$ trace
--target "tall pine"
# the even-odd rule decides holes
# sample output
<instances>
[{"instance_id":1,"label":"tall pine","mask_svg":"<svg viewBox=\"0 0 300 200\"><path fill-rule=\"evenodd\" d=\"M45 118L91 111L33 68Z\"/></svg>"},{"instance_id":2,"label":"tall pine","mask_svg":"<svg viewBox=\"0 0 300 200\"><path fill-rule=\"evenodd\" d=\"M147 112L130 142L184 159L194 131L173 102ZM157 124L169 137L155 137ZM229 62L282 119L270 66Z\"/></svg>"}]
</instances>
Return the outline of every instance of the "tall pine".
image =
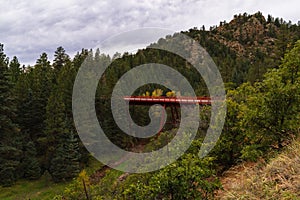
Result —
<instances>
[{"instance_id":1,"label":"tall pine","mask_svg":"<svg viewBox=\"0 0 300 200\"><path fill-rule=\"evenodd\" d=\"M21 71L20 64L17 57L15 55L12 60L11 60L9 64L9 68L10 78L11 82L15 84L18 80L19 76L21 75Z\"/></svg>"},{"instance_id":2,"label":"tall pine","mask_svg":"<svg viewBox=\"0 0 300 200\"><path fill-rule=\"evenodd\" d=\"M8 76L8 59L4 53L3 45L0 43L0 106L0 167L0 185L11 186L19 176L19 172L20 158L22 154L19 143L18 139L19 131L17 126L14 122L15 117L15 113L14 104L11 92L11 85Z\"/></svg>"},{"instance_id":3,"label":"tall pine","mask_svg":"<svg viewBox=\"0 0 300 200\"><path fill-rule=\"evenodd\" d=\"M46 126L45 132L47 136L47 142L48 150L47 154L49 159L49 171L54 181L56 182L69 180L77 175L79 171L79 148L78 141L73 134L71 120L67 114L62 92L60 87L56 87L56 88L52 93L49 99L47 107L47 117L45 122Z\"/></svg>"},{"instance_id":4,"label":"tall pine","mask_svg":"<svg viewBox=\"0 0 300 200\"><path fill-rule=\"evenodd\" d=\"M68 63L70 62L69 54L68 56L65 52L65 50L61 45L60 48L59 46L55 52L54 57L53 67L56 73L59 73L62 68Z\"/></svg>"},{"instance_id":5,"label":"tall pine","mask_svg":"<svg viewBox=\"0 0 300 200\"><path fill-rule=\"evenodd\" d=\"M75 138L73 133L71 132L72 133L68 134L66 138L61 138L61 139L54 153L52 160L51 159L50 173L52 177L53 181L58 182L63 181L67 181L77 176L80 171L79 160L79 151L78 140Z\"/></svg>"},{"instance_id":6,"label":"tall pine","mask_svg":"<svg viewBox=\"0 0 300 200\"><path fill-rule=\"evenodd\" d=\"M22 164L24 172L24 178L32 180L37 179L41 176L41 168L40 168L38 160L36 156L37 153L36 150L34 143L31 141L29 141L24 147L24 160L22 160Z\"/></svg>"}]
</instances>

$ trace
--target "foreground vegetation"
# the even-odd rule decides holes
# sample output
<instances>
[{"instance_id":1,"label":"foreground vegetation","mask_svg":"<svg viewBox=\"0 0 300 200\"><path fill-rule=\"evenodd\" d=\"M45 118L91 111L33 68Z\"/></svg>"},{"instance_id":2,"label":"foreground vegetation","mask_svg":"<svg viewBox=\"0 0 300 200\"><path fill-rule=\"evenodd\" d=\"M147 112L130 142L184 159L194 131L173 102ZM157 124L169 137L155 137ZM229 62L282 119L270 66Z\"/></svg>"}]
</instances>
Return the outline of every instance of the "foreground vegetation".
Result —
<instances>
[{"instance_id":1,"label":"foreground vegetation","mask_svg":"<svg viewBox=\"0 0 300 200\"><path fill-rule=\"evenodd\" d=\"M224 189L220 189L215 197L217 199L300 199L299 189L300 181L299 177L300 161L300 139L298 138L290 144L280 153L271 157L268 161L262 160L255 162L247 162L239 164L224 172L224 175L219 177ZM76 179L69 183L54 183L50 181L51 176L44 175L40 180L32 181L18 181L13 187L0 189L0 199L6 200L33 199L31 200L48 199L62 199L63 195L67 199L72 197L78 199L85 199L84 189L80 178ZM88 194L97 199L108 199L112 198L111 194L119 187L124 187L127 182L119 178L123 173L115 170L109 170L104 177L98 183L93 186L93 190L97 187L98 194L94 191ZM91 167L87 168L88 173L92 174L101 167L100 163L95 160L91 162ZM136 180L136 176L130 175L127 179ZM107 198L101 197L104 194L108 194ZM118 196L115 192L115 198Z\"/></svg>"},{"instance_id":2,"label":"foreground vegetation","mask_svg":"<svg viewBox=\"0 0 300 200\"><path fill-rule=\"evenodd\" d=\"M224 179L224 187L226 187L225 191L219 194L220 199L295 199L295 200L300 198L300 170L300 142L299 138L291 143L283 152L273 158L267 163L261 161L253 165L245 166L240 170L236 166L226 172L232 174Z\"/></svg>"}]
</instances>

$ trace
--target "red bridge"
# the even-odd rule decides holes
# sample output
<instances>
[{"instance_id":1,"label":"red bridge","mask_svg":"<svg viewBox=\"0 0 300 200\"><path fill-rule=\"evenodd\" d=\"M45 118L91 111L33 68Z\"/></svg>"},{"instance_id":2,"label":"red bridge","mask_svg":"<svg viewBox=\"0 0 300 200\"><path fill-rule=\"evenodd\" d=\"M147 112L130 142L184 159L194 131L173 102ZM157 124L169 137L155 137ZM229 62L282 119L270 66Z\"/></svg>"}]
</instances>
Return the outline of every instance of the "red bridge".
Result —
<instances>
[{"instance_id":1,"label":"red bridge","mask_svg":"<svg viewBox=\"0 0 300 200\"><path fill-rule=\"evenodd\" d=\"M129 104L132 105L148 105L161 104L166 106L171 105L185 104L184 105L190 104L207 105L211 105L211 98L207 97L161 97L155 97L137 96L125 96L124 99L125 101L129 101Z\"/></svg>"},{"instance_id":2,"label":"red bridge","mask_svg":"<svg viewBox=\"0 0 300 200\"><path fill-rule=\"evenodd\" d=\"M161 104L164 108L170 107L172 116L172 121L171 123L176 126L180 123L180 119L178 110L177 108L181 105L211 105L212 101L210 97L166 97L162 96L158 97L138 96L126 96L122 98L130 104L128 105L149 105L149 106L157 104ZM163 123L165 118L164 113L164 111L161 117L160 129L160 133L163 128Z\"/></svg>"}]
</instances>

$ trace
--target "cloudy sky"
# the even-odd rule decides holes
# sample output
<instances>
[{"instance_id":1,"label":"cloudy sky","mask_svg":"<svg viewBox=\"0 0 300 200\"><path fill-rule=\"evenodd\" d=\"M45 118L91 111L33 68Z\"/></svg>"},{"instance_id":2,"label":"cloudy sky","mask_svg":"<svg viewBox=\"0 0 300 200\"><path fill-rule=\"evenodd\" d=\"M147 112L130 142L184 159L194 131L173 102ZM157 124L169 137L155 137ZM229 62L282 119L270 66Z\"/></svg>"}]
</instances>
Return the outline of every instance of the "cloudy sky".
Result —
<instances>
[{"instance_id":1,"label":"cloudy sky","mask_svg":"<svg viewBox=\"0 0 300 200\"><path fill-rule=\"evenodd\" d=\"M51 61L53 58L53 54L58 46L62 46L66 49L67 53L73 56L75 52L79 51L83 48L93 48L103 41L114 35L131 30L148 27L152 27L168 29L174 31L186 30L195 27L218 25L220 21L230 21L234 14L242 13L246 12L252 14L260 10L265 15L270 14L275 17L282 17L287 21L291 20L294 24L300 20L300 0L294 0L285 1L279 0L173 0L89 0L85 1L81 0L34 0L28 1L6 0L0 0L1 9L0 16L0 43L4 44L6 54L10 57L16 55L22 64L34 64L36 60L42 52L47 52ZM159 34L154 34L157 38Z\"/></svg>"}]
</instances>

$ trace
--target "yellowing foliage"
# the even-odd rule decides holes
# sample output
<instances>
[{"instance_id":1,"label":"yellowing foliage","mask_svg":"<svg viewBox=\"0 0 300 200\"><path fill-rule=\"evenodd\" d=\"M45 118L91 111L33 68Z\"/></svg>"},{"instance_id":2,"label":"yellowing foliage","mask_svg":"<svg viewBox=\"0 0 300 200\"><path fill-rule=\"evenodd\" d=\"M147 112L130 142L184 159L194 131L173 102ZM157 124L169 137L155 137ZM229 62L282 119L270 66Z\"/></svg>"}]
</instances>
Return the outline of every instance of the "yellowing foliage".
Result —
<instances>
[{"instance_id":1,"label":"yellowing foliage","mask_svg":"<svg viewBox=\"0 0 300 200\"><path fill-rule=\"evenodd\" d=\"M153 98L154 97L157 97L162 96L163 92L163 90L161 89L155 89L152 93Z\"/></svg>"},{"instance_id":2,"label":"yellowing foliage","mask_svg":"<svg viewBox=\"0 0 300 200\"><path fill-rule=\"evenodd\" d=\"M170 91L166 93L166 96L169 97L175 97L176 96L176 92L174 91Z\"/></svg>"},{"instance_id":3,"label":"yellowing foliage","mask_svg":"<svg viewBox=\"0 0 300 200\"><path fill-rule=\"evenodd\" d=\"M151 92L147 91L141 95L144 96L149 97L150 95L150 93Z\"/></svg>"},{"instance_id":4,"label":"yellowing foliage","mask_svg":"<svg viewBox=\"0 0 300 200\"><path fill-rule=\"evenodd\" d=\"M86 172L86 170L82 170L79 174L77 180L82 182L83 180L85 182L86 186L90 185L89 177Z\"/></svg>"}]
</instances>

